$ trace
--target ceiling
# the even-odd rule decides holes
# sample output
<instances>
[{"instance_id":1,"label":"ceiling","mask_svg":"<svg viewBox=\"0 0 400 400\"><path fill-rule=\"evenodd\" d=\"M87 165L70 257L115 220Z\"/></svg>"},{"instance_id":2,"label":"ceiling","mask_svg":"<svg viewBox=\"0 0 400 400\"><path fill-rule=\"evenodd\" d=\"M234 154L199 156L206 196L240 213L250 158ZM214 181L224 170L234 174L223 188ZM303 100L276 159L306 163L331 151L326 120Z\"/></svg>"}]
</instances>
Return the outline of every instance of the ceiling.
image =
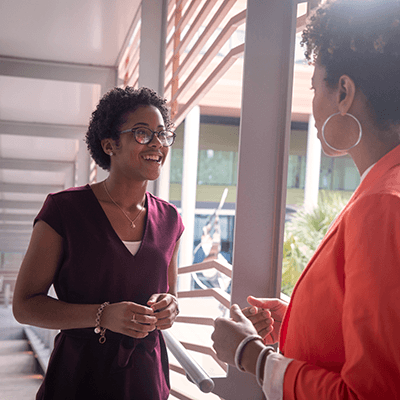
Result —
<instances>
[{"instance_id":1,"label":"ceiling","mask_svg":"<svg viewBox=\"0 0 400 400\"><path fill-rule=\"evenodd\" d=\"M89 177L89 159L83 139L90 115L101 94L116 83L116 71L122 52L130 38L133 22L140 5L140 0L38 0L31 2L24 0L2 0L0 4L0 252L25 252L32 229L32 222L48 193L87 182Z\"/></svg>"}]
</instances>

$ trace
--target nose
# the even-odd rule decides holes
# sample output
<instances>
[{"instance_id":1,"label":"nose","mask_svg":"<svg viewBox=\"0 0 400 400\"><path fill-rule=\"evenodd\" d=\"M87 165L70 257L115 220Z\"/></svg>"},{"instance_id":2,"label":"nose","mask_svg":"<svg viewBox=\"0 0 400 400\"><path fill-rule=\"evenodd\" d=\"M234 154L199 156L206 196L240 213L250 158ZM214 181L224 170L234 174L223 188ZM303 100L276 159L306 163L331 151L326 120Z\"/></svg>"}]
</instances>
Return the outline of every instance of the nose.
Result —
<instances>
[{"instance_id":1,"label":"nose","mask_svg":"<svg viewBox=\"0 0 400 400\"><path fill-rule=\"evenodd\" d=\"M157 134L155 134L157 133L153 134L152 140L148 143L148 146L156 148L164 147L163 146Z\"/></svg>"}]
</instances>

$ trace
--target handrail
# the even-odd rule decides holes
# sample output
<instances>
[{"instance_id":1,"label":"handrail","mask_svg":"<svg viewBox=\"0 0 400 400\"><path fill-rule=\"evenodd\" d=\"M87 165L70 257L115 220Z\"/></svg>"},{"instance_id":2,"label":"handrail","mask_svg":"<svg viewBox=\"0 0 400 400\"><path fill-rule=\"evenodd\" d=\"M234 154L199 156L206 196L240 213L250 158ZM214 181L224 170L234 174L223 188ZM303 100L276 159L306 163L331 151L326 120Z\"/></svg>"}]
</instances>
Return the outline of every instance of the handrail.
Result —
<instances>
[{"instance_id":1,"label":"handrail","mask_svg":"<svg viewBox=\"0 0 400 400\"><path fill-rule=\"evenodd\" d=\"M168 348L186 372L187 378L197 386L202 392L206 393L210 393L214 388L214 382L209 376L200 366L189 354L182 344L176 339L167 331L163 331L163 335Z\"/></svg>"}]
</instances>

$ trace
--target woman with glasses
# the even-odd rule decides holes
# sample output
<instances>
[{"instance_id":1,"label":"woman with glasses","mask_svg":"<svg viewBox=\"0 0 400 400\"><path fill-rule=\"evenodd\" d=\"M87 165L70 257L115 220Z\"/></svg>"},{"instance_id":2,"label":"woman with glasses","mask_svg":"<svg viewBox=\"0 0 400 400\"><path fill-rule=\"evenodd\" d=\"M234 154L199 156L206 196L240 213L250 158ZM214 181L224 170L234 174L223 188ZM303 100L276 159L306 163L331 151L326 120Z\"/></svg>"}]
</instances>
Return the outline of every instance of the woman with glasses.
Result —
<instances>
[{"instance_id":1,"label":"woman with glasses","mask_svg":"<svg viewBox=\"0 0 400 400\"><path fill-rule=\"evenodd\" d=\"M346 206L333 223L296 284L289 305L278 299L247 298L252 307L241 311L236 304L231 309L232 320L220 319L215 322L214 346L220 358L256 375L268 400L355 399L361 400L384 399L400 399L400 352L399 348L400 328L400 2L396 0L328 0L317 9L303 33L302 41L306 49L306 59L314 61L314 73L311 86L314 92L313 109L315 124L324 154L333 157L349 155L359 170L361 182ZM279 353L264 344L272 344L279 341Z\"/></svg>"},{"instance_id":2,"label":"woman with glasses","mask_svg":"<svg viewBox=\"0 0 400 400\"><path fill-rule=\"evenodd\" d=\"M50 329L59 329L44 381L37 395L37 399L115 399L166 400L169 394L169 377L167 353L161 330L171 327L179 312L177 298L177 262L179 239L183 231L183 224L175 207L146 191L148 181L157 179L175 137L164 100L147 87L138 90L129 87L113 89L102 98L92 116L86 136L88 148L95 162L110 174L103 182L70 189L49 195L35 221L31 241L20 270L14 296L14 315L19 322ZM57 300L47 293L53 283L57 294Z\"/></svg>"}]
</instances>

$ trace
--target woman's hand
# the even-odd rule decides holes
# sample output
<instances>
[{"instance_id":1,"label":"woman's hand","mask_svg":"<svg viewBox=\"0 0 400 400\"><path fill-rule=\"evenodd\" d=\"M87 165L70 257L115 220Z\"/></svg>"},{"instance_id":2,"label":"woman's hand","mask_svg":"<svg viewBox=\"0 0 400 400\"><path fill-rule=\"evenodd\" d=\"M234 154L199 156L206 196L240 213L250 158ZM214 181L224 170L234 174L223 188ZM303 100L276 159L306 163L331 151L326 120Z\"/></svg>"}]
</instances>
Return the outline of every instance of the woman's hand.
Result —
<instances>
[{"instance_id":1,"label":"woman's hand","mask_svg":"<svg viewBox=\"0 0 400 400\"><path fill-rule=\"evenodd\" d=\"M178 302L175 296L169 293L162 293L160 294L153 294L148 301L147 304L153 311L157 319L155 324L157 329L164 330L170 328L173 324L179 312Z\"/></svg>"},{"instance_id":2,"label":"woman's hand","mask_svg":"<svg viewBox=\"0 0 400 400\"><path fill-rule=\"evenodd\" d=\"M287 303L279 299L257 298L250 296L246 299L252 307L243 308L243 313L253 324L258 333L263 339L265 344L273 344L277 342L279 337L279 334L283 318L287 308Z\"/></svg>"},{"instance_id":3,"label":"woman's hand","mask_svg":"<svg viewBox=\"0 0 400 400\"><path fill-rule=\"evenodd\" d=\"M235 365L235 353L238 346L244 338L250 335L257 335L257 332L255 328L248 318L242 313L238 305L234 304L230 310L230 319L224 318L217 318L214 323L214 331L211 338L214 342L213 348L214 348L219 359L232 365Z\"/></svg>"},{"instance_id":4,"label":"woman's hand","mask_svg":"<svg viewBox=\"0 0 400 400\"><path fill-rule=\"evenodd\" d=\"M114 332L120 333L138 339L145 338L149 333L156 329L157 318L155 316L152 308L141 305L131 302L120 302L111 304L104 308L101 318L100 324L101 326Z\"/></svg>"}]
</instances>

